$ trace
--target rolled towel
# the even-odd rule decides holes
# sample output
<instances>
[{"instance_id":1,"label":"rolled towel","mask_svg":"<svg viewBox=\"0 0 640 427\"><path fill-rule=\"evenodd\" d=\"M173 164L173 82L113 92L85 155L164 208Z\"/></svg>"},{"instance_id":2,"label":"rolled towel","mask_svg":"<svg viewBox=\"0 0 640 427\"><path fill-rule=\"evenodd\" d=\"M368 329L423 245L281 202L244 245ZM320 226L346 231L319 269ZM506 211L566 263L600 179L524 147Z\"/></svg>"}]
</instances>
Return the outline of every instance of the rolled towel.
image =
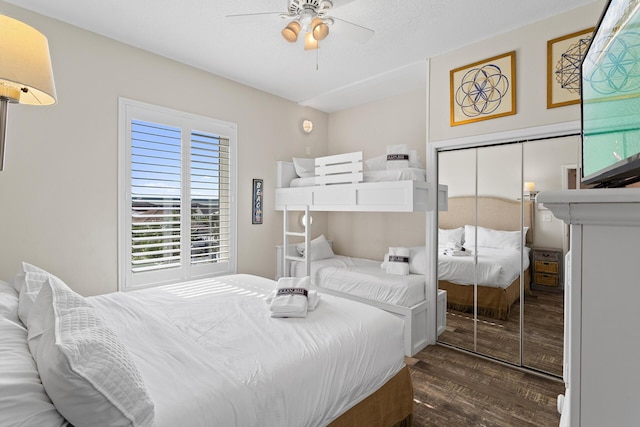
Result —
<instances>
[{"instance_id":1,"label":"rolled towel","mask_svg":"<svg viewBox=\"0 0 640 427\"><path fill-rule=\"evenodd\" d=\"M280 278L277 283L276 292L270 303L271 317L306 317L308 306L308 295L310 280L309 275L301 278L289 277Z\"/></svg>"},{"instance_id":2,"label":"rolled towel","mask_svg":"<svg viewBox=\"0 0 640 427\"><path fill-rule=\"evenodd\" d=\"M409 150L407 144L398 144L396 145L388 145L386 148L386 170L392 169L409 168Z\"/></svg>"},{"instance_id":3,"label":"rolled towel","mask_svg":"<svg viewBox=\"0 0 640 427\"><path fill-rule=\"evenodd\" d=\"M466 248L457 249L445 248L443 252L443 255L452 256L470 256L472 255L471 251L464 249Z\"/></svg>"},{"instance_id":4,"label":"rolled towel","mask_svg":"<svg viewBox=\"0 0 640 427\"><path fill-rule=\"evenodd\" d=\"M409 263L410 249L401 247L390 247L387 257L386 272L390 274L403 275L409 275Z\"/></svg>"},{"instance_id":5,"label":"rolled towel","mask_svg":"<svg viewBox=\"0 0 640 427\"><path fill-rule=\"evenodd\" d=\"M314 311L317 306L321 298L321 294L318 294L317 290L308 290L308 296L307 311ZM272 291L267 298L266 301L269 306L276 295L276 291Z\"/></svg>"}]
</instances>

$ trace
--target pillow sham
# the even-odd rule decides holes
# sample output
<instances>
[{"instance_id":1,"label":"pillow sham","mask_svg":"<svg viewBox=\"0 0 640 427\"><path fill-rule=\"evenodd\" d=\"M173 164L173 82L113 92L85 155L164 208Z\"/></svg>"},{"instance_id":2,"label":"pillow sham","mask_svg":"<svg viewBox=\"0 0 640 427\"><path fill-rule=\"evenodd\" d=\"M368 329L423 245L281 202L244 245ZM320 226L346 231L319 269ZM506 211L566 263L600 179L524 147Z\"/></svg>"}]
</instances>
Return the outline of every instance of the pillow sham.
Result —
<instances>
[{"instance_id":1,"label":"pillow sham","mask_svg":"<svg viewBox=\"0 0 640 427\"><path fill-rule=\"evenodd\" d=\"M386 148L386 169L394 169L409 168L409 150L407 144L398 144L396 145L388 145Z\"/></svg>"},{"instance_id":2,"label":"pillow sham","mask_svg":"<svg viewBox=\"0 0 640 427\"><path fill-rule=\"evenodd\" d=\"M315 158L293 158L294 167L297 175L301 178L315 177Z\"/></svg>"},{"instance_id":3,"label":"pillow sham","mask_svg":"<svg viewBox=\"0 0 640 427\"><path fill-rule=\"evenodd\" d=\"M27 329L19 322L14 322L0 316L0 371L0 412L2 420L2 425L13 426L67 426L68 424L52 403L43 386L35 363L30 353L27 343Z\"/></svg>"},{"instance_id":4,"label":"pillow sham","mask_svg":"<svg viewBox=\"0 0 640 427\"><path fill-rule=\"evenodd\" d=\"M19 297L19 293L15 290L13 286L6 282L0 280L0 318L5 318L13 322L20 324L21 322L18 315Z\"/></svg>"},{"instance_id":5,"label":"pillow sham","mask_svg":"<svg viewBox=\"0 0 640 427\"><path fill-rule=\"evenodd\" d=\"M28 317L28 346L38 368L44 388L60 413L75 426L103 425L116 426L152 426L154 422L154 406L147 392L142 379L127 350L113 331L106 326L93 307L81 296L71 290L62 281L50 276L44 283Z\"/></svg>"},{"instance_id":6,"label":"pillow sham","mask_svg":"<svg viewBox=\"0 0 640 427\"><path fill-rule=\"evenodd\" d=\"M449 244L462 245L465 231L465 228L459 227L460 228L448 229L443 229L439 228L438 233L438 246L446 246Z\"/></svg>"},{"instance_id":7,"label":"pillow sham","mask_svg":"<svg viewBox=\"0 0 640 427\"><path fill-rule=\"evenodd\" d=\"M509 249L520 250L525 238L529 227L523 227L522 234L519 230L511 231L496 230L479 226L477 228L477 246L482 247L502 249ZM470 248L476 245L475 226L465 225L464 235L465 239L464 246Z\"/></svg>"},{"instance_id":8,"label":"pillow sham","mask_svg":"<svg viewBox=\"0 0 640 427\"><path fill-rule=\"evenodd\" d=\"M329 258L333 258L335 255L329 243L326 239L324 235L322 234L310 242L309 251L310 251L309 258L310 261L325 259ZM296 250L300 256L305 256L305 247L304 243L296 244Z\"/></svg>"},{"instance_id":9,"label":"pillow sham","mask_svg":"<svg viewBox=\"0 0 640 427\"><path fill-rule=\"evenodd\" d=\"M15 282L20 286L19 291L20 292L18 314L20 319L24 325L27 325L27 318L34 302L44 282L50 277L60 280L55 276L48 272L29 263L23 262L22 265L22 271L18 275Z\"/></svg>"}]
</instances>

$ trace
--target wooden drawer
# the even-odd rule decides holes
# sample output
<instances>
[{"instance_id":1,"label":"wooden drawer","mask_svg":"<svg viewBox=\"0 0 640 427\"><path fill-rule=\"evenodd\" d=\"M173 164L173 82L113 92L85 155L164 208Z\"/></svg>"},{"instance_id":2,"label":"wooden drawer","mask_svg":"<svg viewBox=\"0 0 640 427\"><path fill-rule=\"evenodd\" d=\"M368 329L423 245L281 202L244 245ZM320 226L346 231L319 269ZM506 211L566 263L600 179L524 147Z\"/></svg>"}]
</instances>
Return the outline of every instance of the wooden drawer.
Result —
<instances>
[{"instance_id":1,"label":"wooden drawer","mask_svg":"<svg viewBox=\"0 0 640 427\"><path fill-rule=\"evenodd\" d=\"M557 274L559 273L559 263L554 261L548 262L550 261L546 261L536 260L535 263L535 271L537 272Z\"/></svg>"},{"instance_id":2,"label":"wooden drawer","mask_svg":"<svg viewBox=\"0 0 640 427\"><path fill-rule=\"evenodd\" d=\"M555 287L558 287L559 282L558 281L558 276L556 275L547 274L539 273L535 273L534 278L534 280L535 284L539 285Z\"/></svg>"}]
</instances>

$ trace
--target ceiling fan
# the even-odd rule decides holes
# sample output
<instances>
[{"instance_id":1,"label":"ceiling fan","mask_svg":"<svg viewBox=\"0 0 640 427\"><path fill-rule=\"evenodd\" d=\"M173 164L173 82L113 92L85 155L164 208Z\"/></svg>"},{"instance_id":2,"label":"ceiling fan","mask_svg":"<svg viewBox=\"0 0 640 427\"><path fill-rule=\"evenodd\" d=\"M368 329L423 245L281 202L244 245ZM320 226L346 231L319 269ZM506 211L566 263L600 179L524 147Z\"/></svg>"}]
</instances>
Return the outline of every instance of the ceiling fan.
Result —
<instances>
[{"instance_id":1,"label":"ceiling fan","mask_svg":"<svg viewBox=\"0 0 640 427\"><path fill-rule=\"evenodd\" d=\"M318 49L318 42L326 38L331 28L356 41L364 43L373 36L374 30L328 15L330 11L335 10L334 1L324 0L288 0L288 12L270 12L228 15L228 19L243 20L273 16L278 16L282 19L290 22L282 29L281 33L285 40L292 43L296 42L301 31L305 34L305 50ZM341 0L341 5L348 3L354 0Z\"/></svg>"}]
</instances>

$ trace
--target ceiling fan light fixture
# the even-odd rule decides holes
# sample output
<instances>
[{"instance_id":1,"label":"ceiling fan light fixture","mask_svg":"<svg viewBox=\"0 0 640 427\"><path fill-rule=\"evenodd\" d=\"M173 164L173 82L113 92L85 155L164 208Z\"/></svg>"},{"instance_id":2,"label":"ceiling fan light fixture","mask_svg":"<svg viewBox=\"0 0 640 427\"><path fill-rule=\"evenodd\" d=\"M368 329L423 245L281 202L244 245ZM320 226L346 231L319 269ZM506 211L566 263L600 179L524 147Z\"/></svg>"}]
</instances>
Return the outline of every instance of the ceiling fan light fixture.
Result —
<instances>
[{"instance_id":1,"label":"ceiling fan light fixture","mask_svg":"<svg viewBox=\"0 0 640 427\"><path fill-rule=\"evenodd\" d=\"M289 42L296 42L301 29L301 25L298 21L294 20L289 23L281 32L282 36Z\"/></svg>"},{"instance_id":2,"label":"ceiling fan light fixture","mask_svg":"<svg viewBox=\"0 0 640 427\"><path fill-rule=\"evenodd\" d=\"M328 36L329 32L329 27L321 18L315 17L311 23L312 33L315 40L322 40Z\"/></svg>"},{"instance_id":3,"label":"ceiling fan light fixture","mask_svg":"<svg viewBox=\"0 0 640 427\"><path fill-rule=\"evenodd\" d=\"M318 49L318 40L315 39L312 32L307 32L305 35L305 43L304 50L309 50Z\"/></svg>"}]
</instances>

